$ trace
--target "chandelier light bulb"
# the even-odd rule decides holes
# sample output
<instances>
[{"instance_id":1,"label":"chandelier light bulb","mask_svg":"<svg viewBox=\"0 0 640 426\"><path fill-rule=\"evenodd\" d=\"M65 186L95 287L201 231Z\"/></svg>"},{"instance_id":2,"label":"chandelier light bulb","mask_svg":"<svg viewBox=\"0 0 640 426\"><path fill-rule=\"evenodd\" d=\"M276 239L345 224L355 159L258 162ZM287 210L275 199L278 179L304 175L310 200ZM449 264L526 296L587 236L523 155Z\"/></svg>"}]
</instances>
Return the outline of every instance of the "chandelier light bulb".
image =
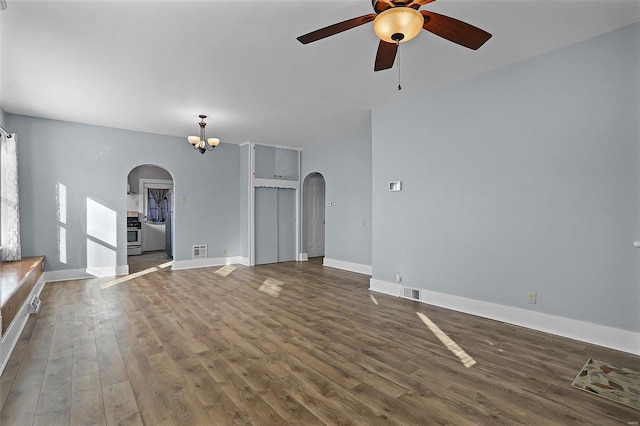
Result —
<instances>
[{"instance_id":1,"label":"chandelier light bulb","mask_svg":"<svg viewBox=\"0 0 640 426\"><path fill-rule=\"evenodd\" d=\"M218 138L212 138L206 139L205 132L206 122L204 121L207 116L203 114L199 115L201 121L198 123L200 128L200 136L187 136L188 141L193 147L194 149L199 151L202 154L207 151L213 151L215 147L219 145L220 141Z\"/></svg>"}]
</instances>

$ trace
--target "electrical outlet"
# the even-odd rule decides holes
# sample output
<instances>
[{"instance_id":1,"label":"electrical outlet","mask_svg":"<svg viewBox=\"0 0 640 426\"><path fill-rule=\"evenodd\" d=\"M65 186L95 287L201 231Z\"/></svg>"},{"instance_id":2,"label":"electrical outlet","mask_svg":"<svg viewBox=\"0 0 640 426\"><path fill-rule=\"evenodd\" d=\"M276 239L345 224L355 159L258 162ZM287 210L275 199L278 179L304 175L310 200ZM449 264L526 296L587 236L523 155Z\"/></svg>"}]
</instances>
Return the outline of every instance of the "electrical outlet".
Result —
<instances>
[{"instance_id":1,"label":"electrical outlet","mask_svg":"<svg viewBox=\"0 0 640 426\"><path fill-rule=\"evenodd\" d=\"M538 294L534 292L530 292L528 295L528 303L535 304L536 304L537 295Z\"/></svg>"},{"instance_id":2,"label":"electrical outlet","mask_svg":"<svg viewBox=\"0 0 640 426\"><path fill-rule=\"evenodd\" d=\"M227 249L224 249L223 251L223 255L227 255Z\"/></svg>"}]
</instances>

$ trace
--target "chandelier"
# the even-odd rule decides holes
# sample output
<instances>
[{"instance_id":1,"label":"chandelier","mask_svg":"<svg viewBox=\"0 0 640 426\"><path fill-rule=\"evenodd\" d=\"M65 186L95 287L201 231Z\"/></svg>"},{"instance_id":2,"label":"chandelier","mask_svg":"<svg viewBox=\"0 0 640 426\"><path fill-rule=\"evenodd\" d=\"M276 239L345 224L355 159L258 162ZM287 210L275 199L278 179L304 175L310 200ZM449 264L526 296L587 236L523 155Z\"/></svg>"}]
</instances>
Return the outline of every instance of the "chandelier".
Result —
<instances>
[{"instance_id":1,"label":"chandelier","mask_svg":"<svg viewBox=\"0 0 640 426\"><path fill-rule=\"evenodd\" d=\"M204 115L198 115L202 119L199 123L200 129L200 136L188 136L188 140L190 144L192 144L193 148L203 154L207 151L213 151L215 147L219 145L220 141L218 138L212 138L206 139L205 132L206 122L203 120L208 116Z\"/></svg>"}]
</instances>

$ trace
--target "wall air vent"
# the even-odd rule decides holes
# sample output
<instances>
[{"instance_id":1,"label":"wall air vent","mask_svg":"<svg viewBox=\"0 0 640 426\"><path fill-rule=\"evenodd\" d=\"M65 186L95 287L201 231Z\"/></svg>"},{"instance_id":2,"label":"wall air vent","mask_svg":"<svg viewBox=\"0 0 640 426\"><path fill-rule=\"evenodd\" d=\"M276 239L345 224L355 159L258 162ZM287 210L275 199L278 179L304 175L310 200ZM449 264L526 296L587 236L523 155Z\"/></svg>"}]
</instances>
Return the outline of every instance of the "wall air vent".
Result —
<instances>
[{"instance_id":1,"label":"wall air vent","mask_svg":"<svg viewBox=\"0 0 640 426\"><path fill-rule=\"evenodd\" d=\"M37 296L33 296L33 297L28 306L28 310L29 314L36 314L39 312L41 304L41 299Z\"/></svg>"},{"instance_id":2,"label":"wall air vent","mask_svg":"<svg viewBox=\"0 0 640 426\"><path fill-rule=\"evenodd\" d=\"M194 245L193 248L193 259L206 259L207 257L207 245Z\"/></svg>"},{"instance_id":3,"label":"wall air vent","mask_svg":"<svg viewBox=\"0 0 640 426\"><path fill-rule=\"evenodd\" d=\"M419 301L420 299L420 290L418 289L411 288L407 287L403 287L401 297L413 300L415 300Z\"/></svg>"}]
</instances>

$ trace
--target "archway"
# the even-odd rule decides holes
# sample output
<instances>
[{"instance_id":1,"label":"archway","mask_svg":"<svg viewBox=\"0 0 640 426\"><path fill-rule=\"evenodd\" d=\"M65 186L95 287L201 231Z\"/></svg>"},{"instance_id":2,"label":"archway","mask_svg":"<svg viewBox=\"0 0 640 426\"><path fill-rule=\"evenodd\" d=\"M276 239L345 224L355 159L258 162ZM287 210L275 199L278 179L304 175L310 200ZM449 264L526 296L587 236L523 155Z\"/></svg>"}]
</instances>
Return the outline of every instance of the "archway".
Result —
<instances>
[{"instance_id":1,"label":"archway","mask_svg":"<svg viewBox=\"0 0 640 426\"><path fill-rule=\"evenodd\" d=\"M127 260L129 268L129 273L139 272L148 268L171 261L173 257L174 223L173 177L166 169L153 165L148 164L134 167L127 176Z\"/></svg>"},{"instance_id":2,"label":"archway","mask_svg":"<svg viewBox=\"0 0 640 426\"><path fill-rule=\"evenodd\" d=\"M303 219L303 250L306 251L308 258L321 257L325 256L325 180L322 174L315 172L305 176L303 187L303 204L304 208Z\"/></svg>"}]
</instances>

